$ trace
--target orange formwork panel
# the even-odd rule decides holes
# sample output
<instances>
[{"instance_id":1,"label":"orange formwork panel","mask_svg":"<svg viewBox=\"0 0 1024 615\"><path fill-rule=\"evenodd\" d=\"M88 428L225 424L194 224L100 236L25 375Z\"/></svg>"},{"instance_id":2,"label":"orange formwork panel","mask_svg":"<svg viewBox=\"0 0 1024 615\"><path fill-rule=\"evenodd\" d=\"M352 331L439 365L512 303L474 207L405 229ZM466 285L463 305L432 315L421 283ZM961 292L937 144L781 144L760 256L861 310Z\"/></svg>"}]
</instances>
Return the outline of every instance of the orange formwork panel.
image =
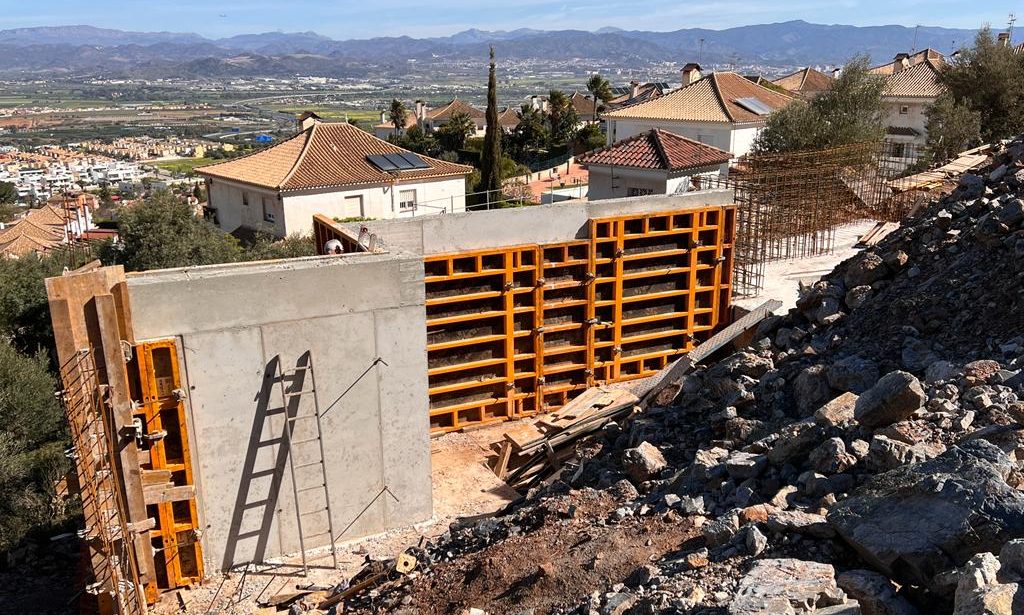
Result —
<instances>
[{"instance_id":1,"label":"orange formwork panel","mask_svg":"<svg viewBox=\"0 0 1024 615\"><path fill-rule=\"evenodd\" d=\"M735 206L711 206L681 211L628 215L590 220L588 239L556 244L516 246L426 257L425 272L431 431L447 431L556 410L590 386L650 376L706 338L728 318L736 218Z\"/></svg>"},{"instance_id":2,"label":"orange formwork panel","mask_svg":"<svg viewBox=\"0 0 1024 615\"><path fill-rule=\"evenodd\" d=\"M147 598L153 603L160 592L201 582L203 575L203 567L198 516L187 423L175 340L160 340L137 345L131 367L134 373L133 398L141 401L136 416L142 423L143 440L146 444L147 460L141 464L147 506L156 524L150 535L156 556L157 574L146 587Z\"/></svg>"}]
</instances>

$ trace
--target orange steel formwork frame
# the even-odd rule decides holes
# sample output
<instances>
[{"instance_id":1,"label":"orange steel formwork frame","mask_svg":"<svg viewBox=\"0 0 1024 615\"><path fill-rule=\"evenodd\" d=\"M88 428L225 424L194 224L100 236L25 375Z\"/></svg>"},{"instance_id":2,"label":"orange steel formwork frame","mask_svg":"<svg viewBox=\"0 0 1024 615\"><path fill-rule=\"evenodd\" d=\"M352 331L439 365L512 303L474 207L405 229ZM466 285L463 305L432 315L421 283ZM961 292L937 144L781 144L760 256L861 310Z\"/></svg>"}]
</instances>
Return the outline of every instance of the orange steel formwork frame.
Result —
<instances>
[{"instance_id":1,"label":"orange steel formwork frame","mask_svg":"<svg viewBox=\"0 0 1024 615\"><path fill-rule=\"evenodd\" d=\"M156 575L146 587L147 598L151 603L155 601L160 591L198 583L204 575L199 538L200 534L187 425L176 344L174 340L160 340L142 343L135 347L135 356L130 365L133 375L132 398L140 402L135 416L143 425L144 455L141 463L148 515L157 521L150 535L155 555Z\"/></svg>"},{"instance_id":2,"label":"orange steel formwork frame","mask_svg":"<svg viewBox=\"0 0 1024 615\"><path fill-rule=\"evenodd\" d=\"M711 206L697 209L592 219L589 226L589 239L548 245L524 245L426 257L425 265L430 421L432 431L451 431L475 425L553 411L590 386L651 376L713 332L727 317L731 294L736 218L735 206Z\"/></svg>"}]
</instances>

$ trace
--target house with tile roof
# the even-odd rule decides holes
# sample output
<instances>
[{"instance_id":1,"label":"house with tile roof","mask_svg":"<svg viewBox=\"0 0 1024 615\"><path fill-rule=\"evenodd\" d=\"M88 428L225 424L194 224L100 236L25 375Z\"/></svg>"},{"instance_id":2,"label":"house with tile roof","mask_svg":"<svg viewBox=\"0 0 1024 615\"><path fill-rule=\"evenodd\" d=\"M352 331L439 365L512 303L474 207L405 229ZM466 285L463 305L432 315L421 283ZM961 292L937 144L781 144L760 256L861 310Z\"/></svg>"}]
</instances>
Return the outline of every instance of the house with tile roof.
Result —
<instances>
[{"instance_id":1,"label":"house with tile roof","mask_svg":"<svg viewBox=\"0 0 1024 615\"><path fill-rule=\"evenodd\" d=\"M476 136L483 136L486 124L485 112L455 97L445 105L432 109L427 109L421 102L417 102L417 112L421 126L428 133L432 132L445 125L454 114L459 113L467 115L474 123L476 127Z\"/></svg>"},{"instance_id":2,"label":"house with tile roof","mask_svg":"<svg viewBox=\"0 0 1024 615\"><path fill-rule=\"evenodd\" d=\"M382 140L387 140L396 134L394 123L390 120L388 111L380 111L380 123L373 126L373 135ZM405 123L403 127L403 132L418 124L418 120L415 111L407 110L405 116Z\"/></svg>"},{"instance_id":3,"label":"house with tile roof","mask_svg":"<svg viewBox=\"0 0 1024 615\"><path fill-rule=\"evenodd\" d=\"M909 165L917 159L927 142L927 110L944 90L938 78L946 63L941 53L932 50L925 50L916 54L900 54L890 63L871 69L873 73L885 76L886 84L882 100L884 108L884 121L886 128L886 140L890 145L893 158L904 160Z\"/></svg>"},{"instance_id":4,"label":"house with tile roof","mask_svg":"<svg viewBox=\"0 0 1024 615\"><path fill-rule=\"evenodd\" d=\"M23 217L0 227L0 255L7 258L17 258L33 252L46 253L66 244L83 239L94 229L92 221L92 212L87 200L80 204L72 200L65 205L47 204L40 208L28 210Z\"/></svg>"},{"instance_id":5,"label":"house with tile roof","mask_svg":"<svg viewBox=\"0 0 1024 615\"><path fill-rule=\"evenodd\" d=\"M832 77L813 68L807 67L786 76L776 79L772 83L799 97L806 99L812 99L831 88L834 82Z\"/></svg>"},{"instance_id":6,"label":"house with tile roof","mask_svg":"<svg viewBox=\"0 0 1024 615\"><path fill-rule=\"evenodd\" d=\"M699 188L704 178L726 176L732 155L727 151L659 129L655 128L588 153L576 159L589 173L589 199L594 200L651 195L677 194Z\"/></svg>"},{"instance_id":7,"label":"house with tile roof","mask_svg":"<svg viewBox=\"0 0 1024 615\"><path fill-rule=\"evenodd\" d=\"M605 113L603 117L607 124L608 144L657 128L730 152L735 158L748 153L757 135L764 126L770 114L795 102L796 97L761 86L733 72L712 72L658 98Z\"/></svg>"},{"instance_id":8,"label":"house with tile roof","mask_svg":"<svg viewBox=\"0 0 1024 615\"><path fill-rule=\"evenodd\" d=\"M228 232L260 231L280 238L294 233L307 234L312 230L312 216L318 213L337 218L360 217L382 219L465 211L465 178L473 171L471 167L415 154L346 123L315 122L293 137L261 151L228 161L198 168L196 172L205 178L208 197L207 211L221 228Z\"/></svg>"}]
</instances>

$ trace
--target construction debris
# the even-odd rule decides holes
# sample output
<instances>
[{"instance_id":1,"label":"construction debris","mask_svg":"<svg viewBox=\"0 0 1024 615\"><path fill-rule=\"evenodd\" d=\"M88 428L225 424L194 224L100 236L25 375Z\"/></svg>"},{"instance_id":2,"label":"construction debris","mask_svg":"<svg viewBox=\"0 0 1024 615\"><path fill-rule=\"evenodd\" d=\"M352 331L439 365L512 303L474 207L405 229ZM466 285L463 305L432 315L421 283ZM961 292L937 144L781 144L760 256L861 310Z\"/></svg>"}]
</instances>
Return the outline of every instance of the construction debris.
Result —
<instances>
[{"instance_id":1,"label":"construction debris","mask_svg":"<svg viewBox=\"0 0 1024 615\"><path fill-rule=\"evenodd\" d=\"M925 207L899 229L804 290L795 310L760 322L749 347L686 373L675 398L610 422L603 429L575 439L561 473L529 489L523 499L500 516L452 526L447 534L416 553L422 567L386 588L356 596L345 606L352 612L431 613L481 612L622 613L798 612L857 613L1011 613L1022 569L1015 539L1024 538L1024 472L1024 268L1024 139L995 146L990 167L961 178L954 193ZM794 590L778 595L764 594L765 577ZM572 412L594 414L597 394ZM751 603L782 599L774 608ZM542 443L533 453L546 460Z\"/></svg>"}]
</instances>

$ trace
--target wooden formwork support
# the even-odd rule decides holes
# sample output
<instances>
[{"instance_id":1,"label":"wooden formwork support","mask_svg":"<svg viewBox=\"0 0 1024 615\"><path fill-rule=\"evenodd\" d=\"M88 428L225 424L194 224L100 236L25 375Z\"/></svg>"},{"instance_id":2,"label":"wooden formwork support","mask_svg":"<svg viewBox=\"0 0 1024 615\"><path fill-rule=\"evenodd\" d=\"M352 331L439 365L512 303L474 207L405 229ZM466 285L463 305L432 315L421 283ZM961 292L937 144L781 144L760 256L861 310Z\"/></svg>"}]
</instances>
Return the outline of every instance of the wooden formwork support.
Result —
<instances>
[{"instance_id":1,"label":"wooden formwork support","mask_svg":"<svg viewBox=\"0 0 1024 615\"><path fill-rule=\"evenodd\" d=\"M731 293L731 272L737 214L734 206L711 206L690 210L595 219L590 222L589 239L556 244L520 246L433 256L425 259L425 271L431 430L443 431L555 410L590 386L650 376L706 338L726 320Z\"/></svg>"}]
</instances>

